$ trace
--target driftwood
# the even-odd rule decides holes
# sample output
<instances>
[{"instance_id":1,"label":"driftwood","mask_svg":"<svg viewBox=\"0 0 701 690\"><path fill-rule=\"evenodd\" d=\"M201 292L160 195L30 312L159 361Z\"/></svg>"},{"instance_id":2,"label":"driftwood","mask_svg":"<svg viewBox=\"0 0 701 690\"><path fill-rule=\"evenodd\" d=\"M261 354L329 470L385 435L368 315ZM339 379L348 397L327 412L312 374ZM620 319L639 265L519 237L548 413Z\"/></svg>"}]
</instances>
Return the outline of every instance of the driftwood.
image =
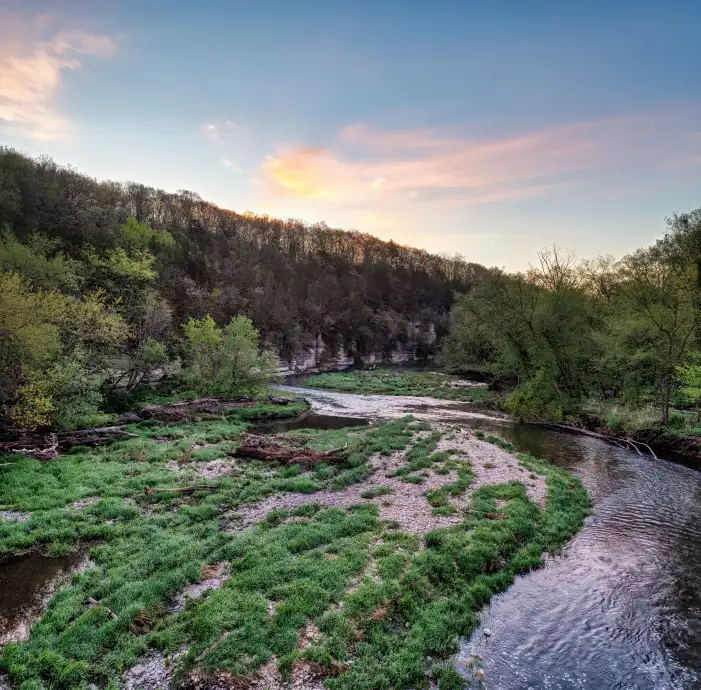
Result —
<instances>
[{"instance_id":1,"label":"driftwood","mask_svg":"<svg viewBox=\"0 0 701 690\"><path fill-rule=\"evenodd\" d=\"M184 487L158 488L145 487L145 494L148 495L155 493L179 493L183 495L189 495L199 491L214 491L218 488L213 485L189 485Z\"/></svg>"},{"instance_id":2,"label":"driftwood","mask_svg":"<svg viewBox=\"0 0 701 690\"><path fill-rule=\"evenodd\" d=\"M141 420L155 420L167 422L192 421L198 421L205 417L220 416L230 410L243 407L251 407L256 403L251 397L240 397L224 400L218 398L210 397L175 402L161 405L146 405L139 411L138 415Z\"/></svg>"},{"instance_id":3,"label":"driftwood","mask_svg":"<svg viewBox=\"0 0 701 690\"><path fill-rule=\"evenodd\" d=\"M102 605L99 601L89 596L87 600L91 606L99 606L105 608L108 612L109 616L114 619L118 619L118 615L107 607Z\"/></svg>"},{"instance_id":4,"label":"driftwood","mask_svg":"<svg viewBox=\"0 0 701 690\"><path fill-rule=\"evenodd\" d=\"M116 440L137 436L126 431L123 426L114 426L80 430L56 434L25 434L16 439L0 443L0 454L20 454L42 460L56 459L61 451L65 451L77 445L90 446L101 446Z\"/></svg>"},{"instance_id":5,"label":"driftwood","mask_svg":"<svg viewBox=\"0 0 701 690\"><path fill-rule=\"evenodd\" d=\"M294 401L290 398L287 398L273 395L268 393L267 397L269 401L275 404L282 405L287 405Z\"/></svg>"},{"instance_id":6,"label":"driftwood","mask_svg":"<svg viewBox=\"0 0 701 690\"><path fill-rule=\"evenodd\" d=\"M311 464L316 463L339 462L345 460L345 449L335 449L324 452L317 451L301 446L284 445L263 436L248 434L243 440L241 444L234 454L236 456L268 461L276 461L285 464Z\"/></svg>"},{"instance_id":7,"label":"driftwood","mask_svg":"<svg viewBox=\"0 0 701 690\"><path fill-rule=\"evenodd\" d=\"M45 434L23 434L11 440L0 441L0 454L20 454L46 461L58 457L61 451L66 451L76 445L91 446L102 446L117 440L139 436L125 430L125 424L153 420L168 422L197 421L209 417L219 417L231 409L254 406L255 402L249 397L242 397L226 400L210 397L158 405L146 405L139 413L129 412L121 416L115 426L91 428L59 433ZM281 404L287 404L289 400L282 398L272 400Z\"/></svg>"},{"instance_id":8,"label":"driftwood","mask_svg":"<svg viewBox=\"0 0 701 690\"><path fill-rule=\"evenodd\" d=\"M604 434L596 432L574 425L539 421L530 423L547 428L550 428L588 436L602 440L627 450L632 450L639 455L643 455L639 447L644 447L654 459L659 459L651 447L646 443L626 437L619 437L608 434Z\"/></svg>"}]
</instances>

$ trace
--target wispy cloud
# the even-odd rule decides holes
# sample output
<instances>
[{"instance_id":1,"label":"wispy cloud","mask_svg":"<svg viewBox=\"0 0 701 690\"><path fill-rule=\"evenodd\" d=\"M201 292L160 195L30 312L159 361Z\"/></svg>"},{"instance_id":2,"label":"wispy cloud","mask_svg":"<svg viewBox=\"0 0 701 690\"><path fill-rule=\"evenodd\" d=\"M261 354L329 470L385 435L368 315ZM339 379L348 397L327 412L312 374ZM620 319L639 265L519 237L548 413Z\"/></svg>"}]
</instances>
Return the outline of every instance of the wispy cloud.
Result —
<instances>
[{"instance_id":1,"label":"wispy cloud","mask_svg":"<svg viewBox=\"0 0 701 690\"><path fill-rule=\"evenodd\" d=\"M232 172L237 173L242 173L241 167L235 162L234 158L239 158L231 153L235 148L240 155L242 141L245 139L242 128L232 120L228 119L224 120L205 124L200 127L200 133L215 145L217 154L219 155L219 163Z\"/></svg>"},{"instance_id":2,"label":"wispy cloud","mask_svg":"<svg viewBox=\"0 0 701 690\"><path fill-rule=\"evenodd\" d=\"M242 172L241 168L233 161L229 157L223 156L220 160L221 164L233 172L239 173Z\"/></svg>"},{"instance_id":3,"label":"wispy cloud","mask_svg":"<svg viewBox=\"0 0 701 690\"><path fill-rule=\"evenodd\" d=\"M551 197L566 190L620 182L623 186L635 179L659 179L672 163L689 160L690 136L698 128L699 108L692 106L651 114L609 118L551 126L535 131L524 131L491 138L472 138L462 128L381 129L362 122L342 128L335 139L325 146L281 146L263 161L253 181L258 200L250 205L271 213L317 220L322 219L382 234L411 236L412 228L425 227L427 221L447 223L453 227L466 220L469 207Z\"/></svg>"},{"instance_id":4,"label":"wispy cloud","mask_svg":"<svg viewBox=\"0 0 701 690\"><path fill-rule=\"evenodd\" d=\"M297 197L341 203L365 203L373 199L395 200L437 200L462 204L492 203L545 195L570 184L579 173L628 166L640 162L653 164L679 154L679 146L670 145L669 137L661 139L652 135L668 122L663 116L613 118L564 125L487 140L476 140L439 130L380 131L363 124L347 127L341 132L336 146L325 148L313 147L283 148L261 165L272 197Z\"/></svg>"},{"instance_id":5,"label":"wispy cloud","mask_svg":"<svg viewBox=\"0 0 701 690\"><path fill-rule=\"evenodd\" d=\"M239 133L240 129L238 125L231 119L222 121L204 124L200 128L201 133L209 139L217 143L223 145L229 143Z\"/></svg>"},{"instance_id":6,"label":"wispy cloud","mask_svg":"<svg viewBox=\"0 0 701 690\"><path fill-rule=\"evenodd\" d=\"M53 139L65 136L70 128L70 123L55 104L62 84L63 70L82 68L82 56L108 57L116 51L116 43L112 37L73 30L48 32L46 17L39 17L31 23L24 23L6 13L1 13L0 17L2 28L0 32L0 134L17 135L40 139Z\"/></svg>"}]
</instances>

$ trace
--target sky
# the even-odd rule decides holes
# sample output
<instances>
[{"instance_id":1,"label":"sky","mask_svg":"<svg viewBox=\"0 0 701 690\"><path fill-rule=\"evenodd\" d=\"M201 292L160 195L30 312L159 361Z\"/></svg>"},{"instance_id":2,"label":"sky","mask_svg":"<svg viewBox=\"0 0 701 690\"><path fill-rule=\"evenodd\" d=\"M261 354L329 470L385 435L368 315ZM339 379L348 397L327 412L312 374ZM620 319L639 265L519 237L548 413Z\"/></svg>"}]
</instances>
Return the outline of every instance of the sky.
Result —
<instances>
[{"instance_id":1,"label":"sky","mask_svg":"<svg viewBox=\"0 0 701 690\"><path fill-rule=\"evenodd\" d=\"M0 0L0 143L33 155L45 154L99 179L138 181L171 191L189 189L225 208L359 230L440 253L459 253L472 261L517 271L535 261L539 248L555 243L582 258L603 254L620 255L650 243L664 231L664 217L701 206L701 48L698 41L701 2L680 0L550 1L346 0L228 0Z\"/></svg>"}]
</instances>

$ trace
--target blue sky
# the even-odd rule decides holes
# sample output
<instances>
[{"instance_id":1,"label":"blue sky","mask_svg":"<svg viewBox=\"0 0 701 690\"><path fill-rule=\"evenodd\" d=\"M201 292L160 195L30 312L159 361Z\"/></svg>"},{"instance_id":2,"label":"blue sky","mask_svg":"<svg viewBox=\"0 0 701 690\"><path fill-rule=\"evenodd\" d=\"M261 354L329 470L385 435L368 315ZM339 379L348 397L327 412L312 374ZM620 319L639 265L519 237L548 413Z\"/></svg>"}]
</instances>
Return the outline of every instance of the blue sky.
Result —
<instances>
[{"instance_id":1,"label":"blue sky","mask_svg":"<svg viewBox=\"0 0 701 690\"><path fill-rule=\"evenodd\" d=\"M225 207L354 228L440 252L459 252L475 261L519 270L535 259L538 248L554 242L583 256L623 253L650 242L663 231L665 215L701 206L701 55L697 35L701 9L699 2L489 2L200 2L112 0L0 0L0 141L34 155L44 153L99 178L140 181L170 190L188 188Z\"/></svg>"}]
</instances>

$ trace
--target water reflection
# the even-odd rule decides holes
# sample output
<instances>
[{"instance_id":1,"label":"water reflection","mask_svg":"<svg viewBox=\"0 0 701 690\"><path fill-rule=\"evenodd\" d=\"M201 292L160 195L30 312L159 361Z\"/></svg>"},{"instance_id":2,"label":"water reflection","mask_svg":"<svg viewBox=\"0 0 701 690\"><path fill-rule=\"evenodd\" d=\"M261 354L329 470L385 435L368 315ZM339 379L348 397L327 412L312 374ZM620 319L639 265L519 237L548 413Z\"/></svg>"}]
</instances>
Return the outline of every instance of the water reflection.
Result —
<instances>
[{"instance_id":1,"label":"water reflection","mask_svg":"<svg viewBox=\"0 0 701 690\"><path fill-rule=\"evenodd\" d=\"M512 588L492 601L483 618L483 627L462 645L458 669L475 654L482 657L489 685L503 690L597 688L701 688L701 561L698 556L701 539L701 474L667 461L642 457L592 438L575 436L534 427L501 423L495 430L521 449L576 471L590 490L595 501L595 513L562 555L550 559L545 568L518 579ZM482 635L485 627L491 628L491 637Z\"/></svg>"},{"instance_id":2,"label":"water reflection","mask_svg":"<svg viewBox=\"0 0 701 690\"><path fill-rule=\"evenodd\" d=\"M0 644L26 639L31 625L41 614L53 592L68 578L69 574L84 566L88 558L82 553L73 553L57 558L49 558L41 554L35 553L27 555L13 557L0 563Z\"/></svg>"}]
</instances>

